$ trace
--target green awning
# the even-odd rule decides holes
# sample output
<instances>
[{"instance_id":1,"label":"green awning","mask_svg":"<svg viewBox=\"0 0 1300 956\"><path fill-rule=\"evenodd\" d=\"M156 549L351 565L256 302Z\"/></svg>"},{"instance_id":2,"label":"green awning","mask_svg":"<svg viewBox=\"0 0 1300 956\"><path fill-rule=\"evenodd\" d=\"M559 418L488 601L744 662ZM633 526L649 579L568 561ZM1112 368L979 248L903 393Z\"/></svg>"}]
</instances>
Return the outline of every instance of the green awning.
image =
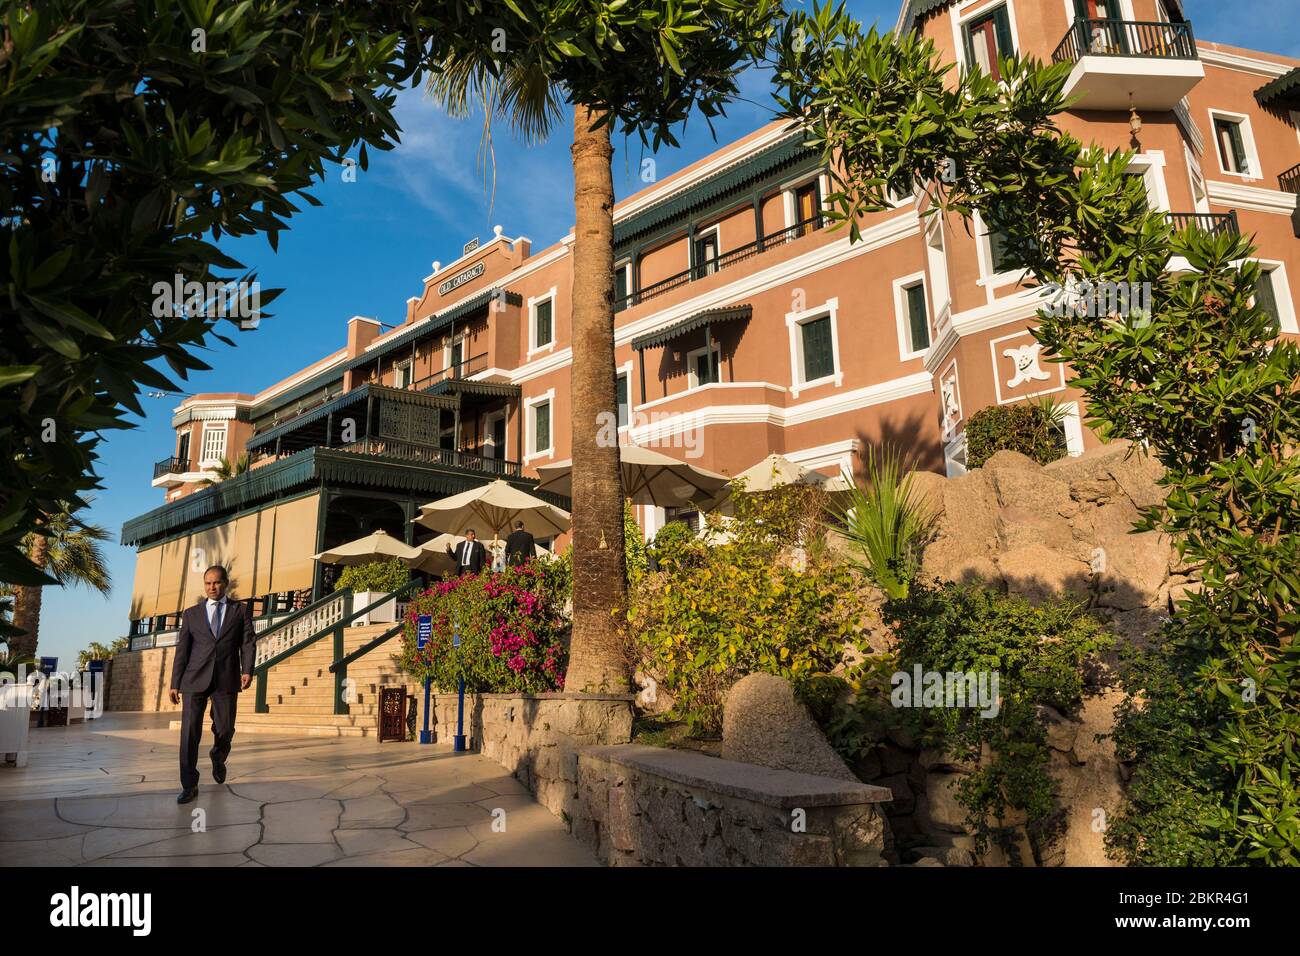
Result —
<instances>
[{"instance_id":1,"label":"green awning","mask_svg":"<svg viewBox=\"0 0 1300 956\"><path fill-rule=\"evenodd\" d=\"M681 216L726 194L740 189L772 171L795 162L820 155L817 151L804 147L802 134L796 133L769 146L749 157L704 179L680 193L654 204L627 218L615 223L614 240L616 246L620 246L633 238Z\"/></svg>"},{"instance_id":2,"label":"green awning","mask_svg":"<svg viewBox=\"0 0 1300 956\"><path fill-rule=\"evenodd\" d=\"M1300 104L1300 66L1255 90L1255 96L1260 105L1267 106L1273 101L1281 99L1291 103Z\"/></svg>"},{"instance_id":3,"label":"green awning","mask_svg":"<svg viewBox=\"0 0 1300 956\"><path fill-rule=\"evenodd\" d=\"M419 321L381 346L354 358L345 365L344 369L352 369L389 355L400 349L409 348L413 342L423 337L437 332L489 306L495 295L503 295L506 303L512 305L521 305L523 300L520 294L492 287L440 313L435 313L431 318Z\"/></svg>"},{"instance_id":4,"label":"green awning","mask_svg":"<svg viewBox=\"0 0 1300 956\"><path fill-rule=\"evenodd\" d=\"M664 344L680 336L708 325L738 320L748 320L752 314L752 307L746 304L702 310L663 329L634 338L630 344L633 350L639 351Z\"/></svg>"},{"instance_id":5,"label":"green awning","mask_svg":"<svg viewBox=\"0 0 1300 956\"><path fill-rule=\"evenodd\" d=\"M433 497L459 493L504 476L463 468L427 464L398 458L315 447L267 464L124 522L120 543L134 545L180 531L205 520L231 514L252 505L283 498L289 491L312 486L347 486L391 490ZM508 483L568 510L572 505L566 497L535 490L535 479L505 477Z\"/></svg>"},{"instance_id":6,"label":"green awning","mask_svg":"<svg viewBox=\"0 0 1300 956\"><path fill-rule=\"evenodd\" d=\"M273 444L276 439L303 426L319 420L344 407L365 399L369 393L369 385L363 385L322 405L286 420L250 438L246 445L246 450L251 452Z\"/></svg>"},{"instance_id":7,"label":"green awning","mask_svg":"<svg viewBox=\"0 0 1300 956\"><path fill-rule=\"evenodd\" d=\"M508 383L499 383L468 379L445 378L424 390L431 395L453 394L457 393L490 397L519 398L521 394L521 386Z\"/></svg>"}]
</instances>

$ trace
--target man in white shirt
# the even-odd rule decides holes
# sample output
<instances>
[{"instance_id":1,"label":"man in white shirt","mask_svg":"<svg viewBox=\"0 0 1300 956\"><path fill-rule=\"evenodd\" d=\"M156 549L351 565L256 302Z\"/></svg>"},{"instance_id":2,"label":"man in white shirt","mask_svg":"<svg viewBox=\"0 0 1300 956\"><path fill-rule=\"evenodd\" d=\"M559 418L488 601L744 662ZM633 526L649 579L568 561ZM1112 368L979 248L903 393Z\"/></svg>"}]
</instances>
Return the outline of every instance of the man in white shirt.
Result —
<instances>
[{"instance_id":1,"label":"man in white shirt","mask_svg":"<svg viewBox=\"0 0 1300 956\"><path fill-rule=\"evenodd\" d=\"M475 529L471 528L466 531L465 540L458 545L454 551L448 544L448 553L453 555L456 560L456 571L457 575L468 573L477 574L481 572L486 561L486 552L482 543L477 541Z\"/></svg>"},{"instance_id":2,"label":"man in white shirt","mask_svg":"<svg viewBox=\"0 0 1300 956\"><path fill-rule=\"evenodd\" d=\"M177 644L169 696L173 704L183 701L180 749L180 773L183 790L176 802L187 803L196 798L199 775L196 764L204 717L209 699L212 705L212 723L215 742L210 754L214 781L223 784L226 774L226 762L233 738L238 693L251 685L256 651L256 636L247 605L226 597L229 581L226 569L213 565L204 574L205 598L184 611Z\"/></svg>"}]
</instances>

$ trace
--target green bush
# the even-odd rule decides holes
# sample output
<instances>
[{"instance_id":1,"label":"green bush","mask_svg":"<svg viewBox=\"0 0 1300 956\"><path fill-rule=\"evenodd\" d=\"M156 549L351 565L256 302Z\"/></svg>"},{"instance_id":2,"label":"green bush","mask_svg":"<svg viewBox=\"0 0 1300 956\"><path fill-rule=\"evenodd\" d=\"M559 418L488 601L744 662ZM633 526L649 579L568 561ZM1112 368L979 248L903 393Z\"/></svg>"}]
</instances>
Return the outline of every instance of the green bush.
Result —
<instances>
[{"instance_id":1,"label":"green bush","mask_svg":"<svg viewBox=\"0 0 1300 956\"><path fill-rule=\"evenodd\" d=\"M362 592L391 593L408 583L410 579L410 572L406 565L397 557L387 561L379 561L366 564L346 567L334 585L334 591L350 588L354 593Z\"/></svg>"},{"instance_id":2,"label":"green bush","mask_svg":"<svg viewBox=\"0 0 1300 956\"><path fill-rule=\"evenodd\" d=\"M990 406L980 409L971 416L965 427L967 446L967 468L980 468L997 451L1007 450L1019 452L1043 465L1064 457L1067 453L1064 431L1054 407L1046 403L1021 402L1012 405Z\"/></svg>"},{"instance_id":3,"label":"green bush","mask_svg":"<svg viewBox=\"0 0 1300 956\"><path fill-rule=\"evenodd\" d=\"M887 601L881 611L898 639L893 653L870 659L862 671L858 699L875 723L881 702L896 695L894 674L913 674L917 664L925 672L991 675L997 673L1000 703L994 715L971 706L900 706L896 701L892 719L911 730L921 745L940 749L974 765L974 772L963 776L955 794L968 812L967 822L982 851L1013 810L1025 813L1031 844L1057 811L1048 765L1049 754L1042 705L1048 705L1067 717L1077 713L1085 692L1088 669L1098 664L1098 655L1113 644L1105 627L1073 602L1047 602L1038 605L976 586L946 583L934 587L915 583L907 599ZM859 729L857 723L841 718L836 734Z\"/></svg>"},{"instance_id":4,"label":"green bush","mask_svg":"<svg viewBox=\"0 0 1300 956\"><path fill-rule=\"evenodd\" d=\"M624 547L626 566L627 582L629 589L636 587L648 569L648 552L641 529L636 520L630 500L624 499Z\"/></svg>"},{"instance_id":5,"label":"green bush","mask_svg":"<svg viewBox=\"0 0 1300 956\"><path fill-rule=\"evenodd\" d=\"M430 676L435 686L444 691L455 690L459 678L464 678L467 691L485 693L537 693L561 690L567 665L566 634L569 623L563 614L566 576L550 562L534 561L499 572L460 576L440 583L413 598L408 609L400 667L421 680ZM417 648L417 626L420 615L432 616L432 638L422 650ZM459 646L454 646L453 631L459 630Z\"/></svg>"},{"instance_id":6,"label":"green bush","mask_svg":"<svg viewBox=\"0 0 1300 956\"><path fill-rule=\"evenodd\" d=\"M931 536L933 521L922 504L912 496L912 475L904 473L900 457L888 452L878 454L871 450L867 459L868 490L852 484L839 517L845 538L860 555L860 561L873 581L892 599L906 598L910 583L919 572L922 549Z\"/></svg>"},{"instance_id":7,"label":"green bush","mask_svg":"<svg viewBox=\"0 0 1300 956\"><path fill-rule=\"evenodd\" d=\"M783 559L778 544L769 535L740 518L726 526L731 535L727 542L705 546L690 534L661 529L655 543L660 572L649 576L633 595L628 617L636 662L655 676L675 702L671 717L685 722L693 735L718 735L722 725L722 707L725 693L735 681L750 673L773 673L799 684L838 665L860 619L860 603L856 599L858 580L851 567L812 560L802 572ZM716 518L710 516L712 530L718 530ZM742 507L741 515L759 513Z\"/></svg>"}]
</instances>

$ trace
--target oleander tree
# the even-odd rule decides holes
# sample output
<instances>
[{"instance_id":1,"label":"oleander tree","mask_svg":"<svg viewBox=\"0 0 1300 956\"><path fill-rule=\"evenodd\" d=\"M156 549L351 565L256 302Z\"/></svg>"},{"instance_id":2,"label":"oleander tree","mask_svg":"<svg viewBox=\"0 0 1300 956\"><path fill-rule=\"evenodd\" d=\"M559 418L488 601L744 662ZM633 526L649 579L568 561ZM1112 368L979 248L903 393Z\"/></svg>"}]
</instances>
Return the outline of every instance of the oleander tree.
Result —
<instances>
[{"instance_id":1,"label":"oleander tree","mask_svg":"<svg viewBox=\"0 0 1300 956\"><path fill-rule=\"evenodd\" d=\"M635 4L622 0L518 0L521 20L543 25L562 40L550 46L533 42L518 46L510 39L449 56L429 82L430 93L455 115L465 116L480 106L488 118L501 117L528 143L545 138L563 118L562 102L573 107L572 153L575 197L575 239L573 251L571 406L573 577L573 636L565 687L569 690L626 690L630 684L619 627L627 601L623 487L617 446L599 440L616 413L614 323L612 129L638 136L643 143L677 145L672 130L694 114L716 117L735 94L737 73L764 57L785 11L773 0L684 0Z\"/></svg>"},{"instance_id":2,"label":"oleander tree","mask_svg":"<svg viewBox=\"0 0 1300 956\"><path fill-rule=\"evenodd\" d=\"M1001 64L1002 84L975 70L957 75L926 38L866 32L840 5L794 14L783 27L777 75L783 112L808 127L808 141L823 150L832 168L834 213L856 239L862 214L889 208L888 192L921 190L925 214L979 215L1009 237L1007 255L1035 279L1045 300L1034 335L1054 361L1065 362L1087 398L1088 422L1104 440L1125 438L1146 446L1164 467L1165 502L1143 514L1137 530L1160 529L1171 536L1184 562L1200 567L1205 587L1180 599L1154 653L1136 654L1123 674L1128 698L1117 715L1116 750L1133 768L1125 806L1108 821L1105 837L1109 852L1128 863L1147 865L1300 864L1300 798L1296 770L1300 741L1300 537L1300 458L1300 351L1253 298L1259 274L1249 237L1191 229L1175 232L1163 214L1149 209L1140 183L1123 176L1132 154L1087 146L1060 129L1053 117L1070 105L1062 92L1070 65L1007 60ZM1085 290L1150 282L1150 309L1119 314Z\"/></svg>"}]
</instances>

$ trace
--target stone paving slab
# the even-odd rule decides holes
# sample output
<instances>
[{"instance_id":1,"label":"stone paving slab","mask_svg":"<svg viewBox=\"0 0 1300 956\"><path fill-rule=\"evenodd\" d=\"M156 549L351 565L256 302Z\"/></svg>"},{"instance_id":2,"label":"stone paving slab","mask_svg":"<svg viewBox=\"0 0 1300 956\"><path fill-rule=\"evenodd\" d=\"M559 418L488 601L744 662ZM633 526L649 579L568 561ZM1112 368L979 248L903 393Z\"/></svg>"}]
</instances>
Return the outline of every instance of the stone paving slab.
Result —
<instances>
[{"instance_id":1,"label":"stone paving slab","mask_svg":"<svg viewBox=\"0 0 1300 956\"><path fill-rule=\"evenodd\" d=\"M596 858L494 761L476 754L454 754L448 746L378 743L369 738L306 738L288 735L236 735L223 786L212 783L207 762L208 732L200 748L200 794L190 805L176 805L178 732L166 729L170 714L109 713L99 720L64 728L33 728L27 768L0 767L0 866L596 866Z\"/></svg>"}]
</instances>

